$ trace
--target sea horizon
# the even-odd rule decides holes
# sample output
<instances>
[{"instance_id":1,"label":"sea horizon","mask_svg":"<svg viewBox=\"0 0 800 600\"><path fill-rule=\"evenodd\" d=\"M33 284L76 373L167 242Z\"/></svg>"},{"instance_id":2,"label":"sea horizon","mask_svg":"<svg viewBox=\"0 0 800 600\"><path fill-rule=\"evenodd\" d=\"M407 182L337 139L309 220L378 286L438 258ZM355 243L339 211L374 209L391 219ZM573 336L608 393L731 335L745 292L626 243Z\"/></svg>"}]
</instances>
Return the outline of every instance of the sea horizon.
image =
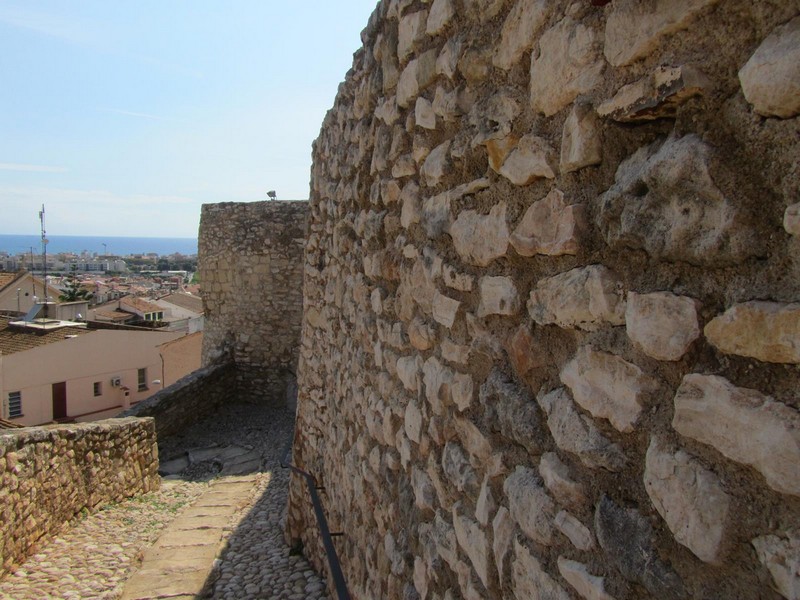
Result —
<instances>
[{"instance_id":1,"label":"sea horizon","mask_svg":"<svg viewBox=\"0 0 800 600\"><path fill-rule=\"evenodd\" d=\"M174 238L135 236L94 236L48 235L47 254L72 253L80 254L85 251L92 254L126 256L134 254L156 253L160 256L178 253L186 255L197 254L197 238ZM0 234L0 251L13 255L30 252L33 247L33 254L41 254L42 250L40 235Z\"/></svg>"}]
</instances>

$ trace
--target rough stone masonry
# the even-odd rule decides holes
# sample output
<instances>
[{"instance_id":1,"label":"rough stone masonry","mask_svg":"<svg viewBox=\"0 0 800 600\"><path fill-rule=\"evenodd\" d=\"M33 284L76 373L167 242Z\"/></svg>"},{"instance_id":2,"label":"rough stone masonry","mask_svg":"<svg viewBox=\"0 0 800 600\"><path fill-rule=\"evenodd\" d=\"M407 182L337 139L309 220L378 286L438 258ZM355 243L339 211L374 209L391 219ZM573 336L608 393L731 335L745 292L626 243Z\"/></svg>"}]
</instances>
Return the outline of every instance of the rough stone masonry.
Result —
<instances>
[{"instance_id":1,"label":"rough stone masonry","mask_svg":"<svg viewBox=\"0 0 800 600\"><path fill-rule=\"evenodd\" d=\"M61 531L65 524L82 510L92 509L106 502L117 501L158 489L160 485L155 423L151 418L124 418L87 423L4 430L0 437L0 520L3 529L0 539L0 575L5 574L51 537Z\"/></svg>"},{"instance_id":2,"label":"rough stone masonry","mask_svg":"<svg viewBox=\"0 0 800 600\"><path fill-rule=\"evenodd\" d=\"M800 1L789 0L613 0L609 3L532 0L382 0L362 34L363 43L315 142L307 245L295 463L314 474L325 489L325 504L350 590L356 598L745 599L800 598ZM292 481L286 537L302 543L317 568L325 568L315 523L301 480Z\"/></svg>"},{"instance_id":3,"label":"rough stone masonry","mask_svg":"<svg viewBox=\"0 0 800 600\"><path fill-rule=\"evenodd\" d=\"M263 202L206 204L202 209L199 237L199 272L203 287L203 297L206 319L202 357L204 367L225 360L234 364L237 375L237 398L249 400L274 402L283 405L288 385L294 385L298 356L302 310L303 250L308 210L308 202L267 201Z\"/></svg>"}]
</instances>

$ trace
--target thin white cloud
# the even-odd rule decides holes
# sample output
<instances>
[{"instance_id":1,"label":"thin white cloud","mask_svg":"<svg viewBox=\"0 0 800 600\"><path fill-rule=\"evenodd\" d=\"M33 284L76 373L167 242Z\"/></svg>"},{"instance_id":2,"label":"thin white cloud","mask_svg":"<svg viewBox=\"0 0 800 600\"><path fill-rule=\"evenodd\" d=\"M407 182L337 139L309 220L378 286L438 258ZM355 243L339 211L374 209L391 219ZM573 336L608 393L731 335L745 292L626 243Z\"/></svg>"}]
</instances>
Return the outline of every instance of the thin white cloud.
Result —
<instances>
[{"instance_id":1,"label":"thin white cloud","mask_svg":"<svg viewBox=\"0 0 800 600\"><path fill-rule=\"evenodd\" d=\"M160 121L168 121L172 119L164 117L159 116L146 113L109 108L103 108L99 109L100 111L107 112L121 115Z\"/></svg>"},{"instance_id":2,"label":"thin white cloud","mask_svg":"<svg viewBox=\"0 0 800 600\"><path fill-rule=\"evenodd\" d=\"M87 44L93 41L92 29L74 20L50 13L13 6L0 6L0 23L27 30L43 35L59 39L76 44Z\"/></svg>"},{"instance_id":3,"label":"thin white cloud","mask_svg":"<svg viewBox=\"0 0 800 600\"><path fill-rule=\"evenodd\" d=\"M90 190L25 186L0 186L0 199L22 203L33 201L41 202L43 199L48 206L59 205L71 208L93 206L112 208L156 207L170 205L184 205L197 204L197 201L189 197L172 195L122 194L107 190Z\"/></svg>"},{"instance_id":4,"label":"thin white cloud","mask_svg":"<svg viewBox=\"0 0 800 600\"><path fill-rule=\"evenodd\" d=\"M45 173L62 173L67 172L70 170L64 167L14 163L0 163L0 171L34 172Z\"/></svg>"}]
</instances>

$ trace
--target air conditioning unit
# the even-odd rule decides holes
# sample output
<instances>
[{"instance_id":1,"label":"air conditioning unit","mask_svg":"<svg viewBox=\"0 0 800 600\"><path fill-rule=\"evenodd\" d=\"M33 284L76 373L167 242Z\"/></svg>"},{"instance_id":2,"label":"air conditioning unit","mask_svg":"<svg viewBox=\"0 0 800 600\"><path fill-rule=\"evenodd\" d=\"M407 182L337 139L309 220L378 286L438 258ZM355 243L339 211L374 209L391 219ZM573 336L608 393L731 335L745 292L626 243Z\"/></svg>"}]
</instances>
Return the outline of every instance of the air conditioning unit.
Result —
<instances>
[{"instance_id":1,"label":"air conditioning unit","mask_svg":"<svg viewBox=\"0 0 800 600\"><path fill-rule=\"evenodd\" d=\"M113 377L110 382L112 387L119 387L121 384L121 377Z\"/></svg>"}]
</instances>

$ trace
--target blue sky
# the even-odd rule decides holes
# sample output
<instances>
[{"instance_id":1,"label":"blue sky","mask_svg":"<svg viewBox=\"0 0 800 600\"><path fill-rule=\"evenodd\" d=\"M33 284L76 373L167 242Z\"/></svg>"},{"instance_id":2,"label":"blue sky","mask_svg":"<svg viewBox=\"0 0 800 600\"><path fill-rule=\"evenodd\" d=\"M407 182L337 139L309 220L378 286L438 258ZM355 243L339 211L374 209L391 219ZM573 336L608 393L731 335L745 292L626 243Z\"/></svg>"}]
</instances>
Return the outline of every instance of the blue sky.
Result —
<instances>
[{"instance_id":1,"label":"blue sky","mask_svg":"<svg viewBox=\"0 0 800 600\"><path fill-rule=\"evenodd\" d=\"M0 233L37 234L39 205L46 204L48 235L79 235L195 237L202 202L265 200L267 190L276 190L279 200L308 198L311 145L360 44L359 35L375 5L375 0L224 0L80 0L0 0Z\"/></svg>"}]
</instances>

